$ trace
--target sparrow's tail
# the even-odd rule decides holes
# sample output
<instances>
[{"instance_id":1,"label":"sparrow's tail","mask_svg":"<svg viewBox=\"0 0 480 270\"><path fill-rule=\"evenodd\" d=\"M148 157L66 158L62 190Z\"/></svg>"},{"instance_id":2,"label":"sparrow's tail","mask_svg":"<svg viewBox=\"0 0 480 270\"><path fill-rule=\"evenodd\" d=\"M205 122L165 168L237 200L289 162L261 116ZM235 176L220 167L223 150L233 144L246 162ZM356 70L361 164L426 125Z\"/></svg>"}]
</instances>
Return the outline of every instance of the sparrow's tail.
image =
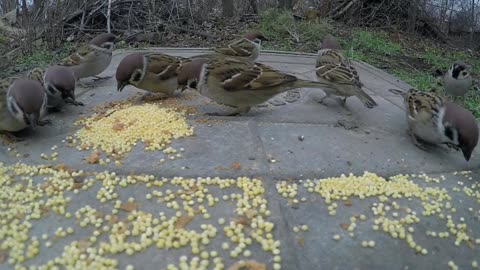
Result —
<instances>
[{"instance_id":1,"label":"sparrow's tail","mask_svg":"<svg viewBox=\"0 0 480 270\"><path fill-rule=\"evenodd\" d=\"M331 85L327 83L313 81L307 80L300 80L300 79L295 81L295 88L331 88Z\"/></svg>"},{"instance_id":2,"label":"sparrow's tail","mask_svg":"<svg viewBox=\"0 0 480 270\"><path fill-rule=\"evenodd\" d=\"M404 96L406 92L407 91L396 89L388 89L388 91L396 95Z\"/></svg>"},{"instance_id":3,"label":"sparrow's tail","mask_svg":"<svg viewBox=\"0 0 480 270\"><path fill-rule=\"evenodd\" d=\"M376 106L377 106L377 104L372 97L371 97L365 92L361 89L360 88L358 92L356 95L364 105L366 107L371 109L372 108Z\"/></svg>"}]
</instances>

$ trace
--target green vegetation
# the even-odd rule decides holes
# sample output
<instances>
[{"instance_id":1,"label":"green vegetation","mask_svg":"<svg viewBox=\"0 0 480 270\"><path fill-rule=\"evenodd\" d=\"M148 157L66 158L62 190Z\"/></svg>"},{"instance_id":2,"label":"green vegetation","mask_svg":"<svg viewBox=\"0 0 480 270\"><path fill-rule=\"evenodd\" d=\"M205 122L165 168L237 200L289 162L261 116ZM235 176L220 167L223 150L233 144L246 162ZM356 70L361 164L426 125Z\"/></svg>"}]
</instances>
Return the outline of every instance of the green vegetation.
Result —
<instances>
[{"instance_id":1,"label":"green vegetation","mask_svg":"<svg viewBox=\"0 0 480 270\"><path fill-rule=\"evenodd\" d=\"M288 11L274 9L270 9L262 14L260 19L260 23L257 30L261 31L270 41L265 45L266 49L270 49L290 51L296 50L305 51L316 51L318 48L319 42L325 34L331 31L332 29L331 25L325 20L311 21L296 21Z\"/></svg>"},{"instance_id":2,"label":"green vegetation","mask_svg":"<svg viewBox=\"0 0 480 270\"><path fill-rule=\"evenodd\" d=\"M360 28L353 28L341 29L342 25L335 25L325 20L311 21L295 21L289 12L274 10L270 10L262 14L258 30L263 32L272 40L265 45L269 49L310 52L315 53L321 40L326 33L334 34L344 49L345 54L353 59L366 62L383 69L418 89L428 91L438 88L440 79L433 76L438 69L445 73L455 60L463 60L472 66L472 73L474 77L480 77L480 58L463 51L440 47L434 41L404 37L386 32ZM475 89L464 99L464 105L480 119L480 91ZM294 37L289 31L297 33L300 41L296 41Z\"/></svg>"},{"instance_id":3,"label":"green vegetation","mask_svg":"<svg viewBox=\"0 0 480 270\"><path fill-rule=\"evenodd\" d=\"M0 77L9 76L18 72L26 71L32 69L36 67L43 67L48 65L53 64L61 60L69 55L74 51L74 45L66 42L64 46L54 51L52 51L46 48L40 48L34 49L32 53L28 54L22 55L14 59L12 63L9 64L7 68L1 71Z\"/></svg>"}]
</instances>

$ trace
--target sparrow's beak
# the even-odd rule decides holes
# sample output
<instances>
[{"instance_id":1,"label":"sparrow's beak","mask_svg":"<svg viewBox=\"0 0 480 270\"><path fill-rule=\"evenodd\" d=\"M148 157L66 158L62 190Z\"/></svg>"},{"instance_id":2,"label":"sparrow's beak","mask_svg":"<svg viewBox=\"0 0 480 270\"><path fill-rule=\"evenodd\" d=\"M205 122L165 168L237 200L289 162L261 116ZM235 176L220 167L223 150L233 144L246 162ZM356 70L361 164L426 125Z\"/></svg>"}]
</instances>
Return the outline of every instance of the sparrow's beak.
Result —
<instances>
[{"instance_id":1,"label":"sparrow's beak","mask_svg":"<svg viewBox=\"0 0 480 270\"><path fill-rule=\"evenodd\" d=\"M467 160L465 161L469 161L469 160L471 157L473 149L471 149L467 147L461 147L461 150L463 154L465 159Z\"/></svg>"},{"instance_id":2,"label":"sparrow's beak","mask_svg":"<svg viewBox=\"0 0 480 270\"><path fill-rule=\"evenodd\" d=\"M32 113L27 116L28 122L28 123L32 129L33 130L35 130L37 128L38 122L38 118L39 118L37 114Z\"/></svg>"},{"instance_id":3,"label":"sparrow's beak","mask_svg":"<svg viewBox=\"0 0 480 270\"><path fill-rule=\"evenodd\" d=\"M127 82L117 82L117 91L121 92L129 83Z\"/></svg>"}]
</instances>

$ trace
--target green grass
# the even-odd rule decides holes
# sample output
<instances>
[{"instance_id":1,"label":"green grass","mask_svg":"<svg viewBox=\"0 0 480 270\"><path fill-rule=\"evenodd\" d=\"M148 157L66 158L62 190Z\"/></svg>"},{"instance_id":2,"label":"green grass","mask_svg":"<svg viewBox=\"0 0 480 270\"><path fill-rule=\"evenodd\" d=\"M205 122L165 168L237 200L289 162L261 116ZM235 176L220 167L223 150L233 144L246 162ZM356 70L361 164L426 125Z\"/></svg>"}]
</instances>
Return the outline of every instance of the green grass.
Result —
<instances>
[{"instance_id":1,"label":"green grass","mask_svg":"<svg viewBox=\"0 0 480 270\"><path fill-rule=\"evenodd\" d=\"M399 44L391 41L387 34L382 32L371 32L363 30L353 32L351 40L339 39L343 47L347 49L346 54L353 59L363 61L375 65L385 65L393 67L388 71L400 79L420 90L429 91L433 89L438 89L438 80L431 74L437 69L445 71L457 60L463 60L468 62L473 67L472 71L474 75L480 75L480 59L472 56L463 51L455 50L443 50L426 46L416 51L415 55L408 59L404 56L408 54L407 49L403 47ZM478 118L480 118L480 92L472 90L468 96L464 98L464 106L470 110Z\"/></svg>"},{"instance_id":2,"label":"green grass","mask_svg":"<svg viewBox=\"0 0 480 270\"><path fill-rule=\"evenodd\" d=\"M260 22L256 30L261 31L270 41L266 43L265 48L270 49L289 51L299 50L311 52L318 50L319 43L325 34L330 32L332 28L328 21L324 20L319 20L319 22L309 21L295 21L291 13L283 10L271 9L261 13ZM298 36L298 43L295 37L293 36Z\"/></svg>"},{"instance_id":3,"label":"green grass","mask_svg":"<svg viewBox=\"0 0 480 270\"><path fill-rule=\"evenodd\" d=\"M354 32L351 41L348 45L354 49L358 49L365 52L371 52L376 54L380 56L392 55L396 55L400 54L402 49L401 45L396 43L390 42L387 38L386 34L382 32L370 32L362 30Z\"/></svg>"},{"instance_id":4,"label":"green grass","mask_svg":"<svg viewBox=\"0 0 480 270\"><path fill-rule=\"evenodd\" d=\"M0 77L9 76L13 75L19 71L25 71L30 70L36 67L44 67L58 62L69 55L73 52L74 48L73 44L67 43L62 47L56 50L57 51L52 51L45 48L41 48L35 49L32 53L19 56L12 60L13 62L5 69L0 72Z\"/></svg>"},{"instance_id":5,"label":"green grass","mask_svg":"<svg viewBox=\"0 0 480 270\"><path fill-rule=\"evenodd\" d=\"M310 21L295 21L290 12L274 9L261 13L260 22L257 29L263 32L270 40L264 47L270 49L290 51L317 52L319 43L326 33L333 33L344 49L344 54L353 59L363 61L382 68L386 68L388 72L418 89L428 91L439 88L437 80L432 74L438 69L445 72L455 60L464 60L474 67L472 71L474 76L480 76L480 58L471 55L463 51L447 49L437 46L434 42L423 39L414 41L405 38L401 44L393 38L387 32L361 28L354 28L349 31L339 31L328 20ZM480 119L480 96L479 91L472 91L464 100L464 105L476 115ZM300 42L296 41L292 34L298 35Z\"/></svg>"}]
</instances>

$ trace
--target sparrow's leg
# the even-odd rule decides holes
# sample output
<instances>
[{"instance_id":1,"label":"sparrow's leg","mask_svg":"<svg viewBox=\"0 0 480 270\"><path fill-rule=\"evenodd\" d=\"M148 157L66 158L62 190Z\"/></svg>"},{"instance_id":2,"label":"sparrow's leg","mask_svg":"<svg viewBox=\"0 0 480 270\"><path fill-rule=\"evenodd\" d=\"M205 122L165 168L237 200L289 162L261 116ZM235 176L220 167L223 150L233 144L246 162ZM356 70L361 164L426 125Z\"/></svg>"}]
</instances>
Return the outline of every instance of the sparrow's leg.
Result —
<instances>
[{"instance_id":1,"label":"sparrow's leg","mask_svg":"<svg viewBox=\"0 0 480 270\"><path fill-rule=\"evenodd\" d=\"M342 106L346 106L346 103L347 97L342 98L344 99L340 98L337 98L337 100L340 104Z\"/></svg>"},{"instance_id":2,"label":"sparrow's leg","mask_svg":"<svg viewBox=\"0 0 480 270\"><path fill-rule=\"evenodd\" d=\"M102 77L98 76L94 76L92 77L96 77L92 80L97 81L104 80L112 78L112 76L108 76Z\"/></svg>"},{"instance_id":3,"label":"sparrow's leg","mask_svg":"<svg viewBox=\"0 0 480 270\"><path fill-rule=\"evenodd\" d=\"M412 141L416 147L417 146L420 149L425 151L426 149L426 147L419 141L414 133L410 128L408 131L408 132L412 140Z\"/></svg>"},{"instance_id":4,"label":"sparrow's leg","mask_svg":"<svg viewBox=\"0 0 480 270\"><path fill-rule=\"evenodd\" d=\"M84 106L84 103L78 101L74 101L70 99L68 99L64 101L66 102L64 103L76 106Z\"/></svg>"},{"instance_id":5,"label":"sparrow's leg","mask_svg":"<svg viewBox=\"0 0 480 270\"><path fill-rule=\"evenodd\" d=\"M45 120L38 120L37 125L40 126L44 126L48 125L51 126L53 125L52 121L48 119L43 119Z\"/></svg>"}]
</instances>

